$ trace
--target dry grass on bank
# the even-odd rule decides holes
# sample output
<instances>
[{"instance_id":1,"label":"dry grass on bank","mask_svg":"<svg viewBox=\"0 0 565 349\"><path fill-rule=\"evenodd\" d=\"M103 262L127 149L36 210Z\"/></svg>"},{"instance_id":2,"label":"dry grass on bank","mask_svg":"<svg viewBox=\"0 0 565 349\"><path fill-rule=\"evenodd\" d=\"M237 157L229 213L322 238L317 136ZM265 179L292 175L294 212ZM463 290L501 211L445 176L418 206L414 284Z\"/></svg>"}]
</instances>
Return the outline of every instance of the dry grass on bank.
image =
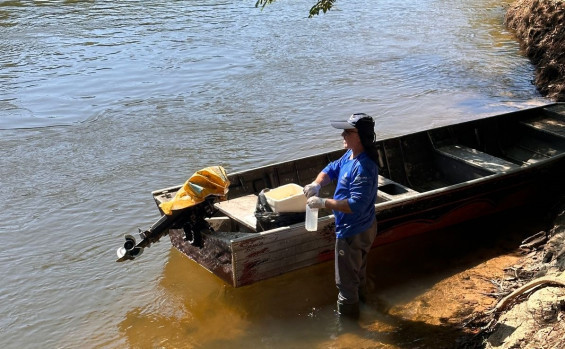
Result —
<instances>
[{"instance_id":1,"label":"dry grass on bank","mask_svg":"<svg viewBox=\"0 0 565 349\"><path fill-rule=\"evenodd\" d=\"M565 101L565 0L518 0L507 10L506 23L507 27L514 30L524 52L536 67L535 84L542 94L557 101Z\"/></svg>"}]
</instances>

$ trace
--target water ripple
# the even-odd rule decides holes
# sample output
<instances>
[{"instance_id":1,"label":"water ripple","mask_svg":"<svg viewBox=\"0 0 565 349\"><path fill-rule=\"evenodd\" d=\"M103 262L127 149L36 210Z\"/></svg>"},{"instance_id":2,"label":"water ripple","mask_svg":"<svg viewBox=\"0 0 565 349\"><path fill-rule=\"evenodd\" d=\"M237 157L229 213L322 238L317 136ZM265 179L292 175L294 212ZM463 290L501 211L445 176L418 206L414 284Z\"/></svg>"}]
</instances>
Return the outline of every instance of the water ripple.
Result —
<instances>
[{"instance_id":1,"label":"water ripple","mask_svg":"<svg viewBox=\"0 0 565 349\"><path fill-rule=\"evenodd\" d=\"M502 24L503 11L498 1L377 2L371 7L357 0L339 2L337 10L311 20L305 17L311 1L279 1L259 12L250 2L187 0L168 2L67 0L63 1L0 1L0 181L0 236L3 240L0 258L4 280L0 291L1 329L0 345L5 348L34 347L126 347L129 334L160 326L159 343L186 343L186 332L199 343L208 343L206 326L229 327L221 313L198 323L197 314L219 304L229 320L238 324L229 335L265 337L252 331L246 317L228 301L237 291L222 291L224 284L174 254L166 240L154 246L136 264L115 264L115 251L125 233L150 226L159 216L149 191L181 183L195 171L208 165L223 165L230 172L339 148L343 142L327 121L360 111L375 115L379 138L523 107L526 103L543 101L530 83L532 68ZM242 295L237 308L252 307ZM286 316L297 308L277 309ZM276 330L270 341L287 333ZM274 281L273 291L284 288ZM201 289L212 290L210 294L198 294Z\"/></svg>"}]
</instances>

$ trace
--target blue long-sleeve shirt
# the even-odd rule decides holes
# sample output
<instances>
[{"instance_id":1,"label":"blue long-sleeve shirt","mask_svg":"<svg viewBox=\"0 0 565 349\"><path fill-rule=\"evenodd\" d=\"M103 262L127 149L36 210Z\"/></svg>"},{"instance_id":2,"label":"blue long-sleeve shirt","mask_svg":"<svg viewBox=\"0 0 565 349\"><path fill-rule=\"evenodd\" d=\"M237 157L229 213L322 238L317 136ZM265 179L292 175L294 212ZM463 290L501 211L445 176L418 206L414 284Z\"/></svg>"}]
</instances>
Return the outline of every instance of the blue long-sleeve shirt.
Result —
<instances>
[{"instance_id":1,"label":"blue long-sleeve shirt","mask_svg":"<svg viewBox=\"0 0 565 349\"><path fill-rule=\"evenodd\" d=\"M337 238L346 238L357 234L369 228L375 218L375 207L378 182L378 167L369 157L365 152L361 153L355 159L350 159L352 151L348 150L340 159L330 163L321 171L325 173L333 180L338 179L334 197L335 200L340 200L347 199L350 208L352 212L348 214L334 210Z\"/></svg>"}]
</instances>

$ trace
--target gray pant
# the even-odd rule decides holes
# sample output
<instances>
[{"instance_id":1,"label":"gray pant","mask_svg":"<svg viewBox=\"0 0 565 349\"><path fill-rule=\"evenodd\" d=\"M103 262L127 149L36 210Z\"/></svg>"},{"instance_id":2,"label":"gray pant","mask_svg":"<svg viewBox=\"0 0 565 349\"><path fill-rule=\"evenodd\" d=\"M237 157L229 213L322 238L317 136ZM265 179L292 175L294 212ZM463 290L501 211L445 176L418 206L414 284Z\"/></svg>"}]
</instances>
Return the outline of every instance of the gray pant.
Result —
<instances>
[{"instance_id":1,"label":"gray pant","mask_svg":"<svg viewBox=\"0 0 565 349\"><path fill-rule=\"evenodd\" d=\"M359 289L366 286L366 273L367 257L377 233L377 225L375 220L370 228L354 236L342 239L336 239L335 252L335 275L336 285L339 291L338 302L345 304L353 304L359 302Z\"/></svg>"}]
</instances>

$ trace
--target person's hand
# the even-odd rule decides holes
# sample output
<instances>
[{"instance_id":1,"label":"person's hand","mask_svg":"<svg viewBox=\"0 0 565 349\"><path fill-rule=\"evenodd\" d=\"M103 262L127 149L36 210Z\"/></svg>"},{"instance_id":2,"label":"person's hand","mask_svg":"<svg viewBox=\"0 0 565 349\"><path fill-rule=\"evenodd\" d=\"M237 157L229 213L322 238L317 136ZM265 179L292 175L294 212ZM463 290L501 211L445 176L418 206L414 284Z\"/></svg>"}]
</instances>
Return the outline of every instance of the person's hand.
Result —
<instances>
[{"instance_id":1,"label":"person's hand","mask_svg":"<svg viewBox=\"0 0 565 349\"><path fill-rule=\"evenodd\" d=\"M310 184L306 185L303 189L304 195L308 198L309 198L313 196L317 196L319 192L321 187L320 184L313 182Z\"/></svg>"},{"instance_id":2,"label":"person's hand","mask_svg":"<svg viewBox=\"0 0 565 349\"><path fill-rule=\"evenodd\" d=\"M317 197L318 196L311 196L307 201L307 205L311 208L325 208L325 203L326 199Z\"/></svg>"}]
</instances>

